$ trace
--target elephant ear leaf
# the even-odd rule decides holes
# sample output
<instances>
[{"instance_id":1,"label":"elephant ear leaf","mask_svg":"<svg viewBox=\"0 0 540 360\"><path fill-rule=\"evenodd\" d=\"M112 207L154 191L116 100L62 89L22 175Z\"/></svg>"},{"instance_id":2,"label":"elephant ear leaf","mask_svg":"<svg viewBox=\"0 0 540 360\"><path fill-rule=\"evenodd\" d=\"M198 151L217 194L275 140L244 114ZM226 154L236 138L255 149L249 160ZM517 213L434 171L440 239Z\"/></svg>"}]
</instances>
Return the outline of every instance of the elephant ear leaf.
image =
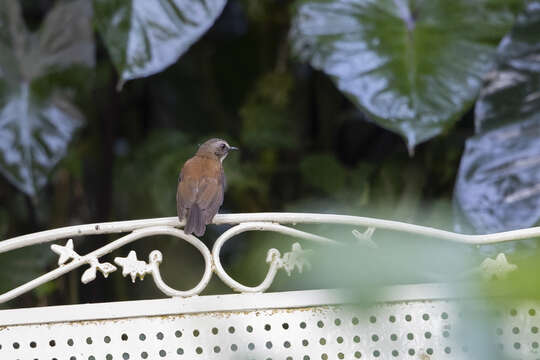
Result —
<instances>
[{"instance_id":1,"label":"elephant ear leaf","mask_svg":"<svg viewBox=\"0 0 540 360\"><path fill-rule=\"evenodd\" d=\"M540 221L540 43L538 35L540 31L540 1L531 1L523 15L519 16L515 26L510 34L504 38L499 49L499 63L497 69L490 73L475 108L476 136L468 140L459 171L454 194L456 209L459 216L455 226L459 230L472 230L479 233L502 231L533 226Z\"/></svg>"},{"instance_id":2,"label":"elephant ear leaf","mask_svg":"<svg viewBox=\"0 0 540 360\"><path fill-rule=\"evenodd\" d=\"M120 77L119 90L125 81L155 74L177 61L179 57L209 29L223 10L226 0L93 0L98 30L102 37Z\"/></svg>"},{"instance_id":3,"label":"elephant ear leaf","mask_svg":"<svg viewBox=\"0 0 540 360\"><path fill-rule=\"evenodd\" d=\"M339 89L354 103L370 116L374 122L404 137L411 152L417 144L436 136L452 126L473 103L482 85L482 78L493 66L497 44L510 28L523 4L522 0L430 0L426 1L396 0L299 0L297 4L291 32L292 48L296 56L329 75Z\"/></svg>"},{"instance_id":4,"label":"elephant ear leaf","mask_svg":"<svg viewBox=\"0 0 540 360\"><path fill-rule=\"evenodd\" d=\"M51 85L37 85L41 79L75 66L94 66L94 46L91 22L92 14L91 5L85 0L80 0L60 3L50 11L39 30L34 33L29 32L22 18L18 0L1 0L0 8L0 172L19 189L30 196L35 196L40 187L46 183L48 174L64 155L75 130L83 124L83 117L79 111L59 89Z\"/></svg>"}]
</instances>

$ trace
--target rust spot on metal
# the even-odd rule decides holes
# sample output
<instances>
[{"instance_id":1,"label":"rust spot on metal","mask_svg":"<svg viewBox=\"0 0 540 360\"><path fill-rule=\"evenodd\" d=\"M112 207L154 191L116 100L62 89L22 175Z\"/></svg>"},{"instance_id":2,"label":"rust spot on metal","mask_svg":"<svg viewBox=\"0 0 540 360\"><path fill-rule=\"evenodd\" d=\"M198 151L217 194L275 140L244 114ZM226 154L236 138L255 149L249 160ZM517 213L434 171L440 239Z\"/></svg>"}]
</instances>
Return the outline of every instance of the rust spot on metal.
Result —
<instances>
[{"instance_id":1,"label":"rust spot on metal","mask_svg":"<svg viewBox=\"0 0 540 360\"><path fill-rule=\"evenodd\" d=\"M309 313L313 316L324 316L331 312L343 309L338 306L318 306L316 307L288 308L272 309L252 311L224 311L214 312L216 311L194 313L153 316L144 317L150 320L157 319L164 321L174 321L180 319L191 319L201 317L212 317L218 319L227 319L233 316L243 315L268 316L292 313L304 312ZM136 319L139 317L128 317L124 318L76 321L57 322L42 324L32 324L10 325L9 328L41 325L46 328L50 329L58 325L67 325L80 327L96 325L100 326L108 324L116 324ZM8 327L4 326L0 326L0 332Z\"/></svg>"}]
</instances>

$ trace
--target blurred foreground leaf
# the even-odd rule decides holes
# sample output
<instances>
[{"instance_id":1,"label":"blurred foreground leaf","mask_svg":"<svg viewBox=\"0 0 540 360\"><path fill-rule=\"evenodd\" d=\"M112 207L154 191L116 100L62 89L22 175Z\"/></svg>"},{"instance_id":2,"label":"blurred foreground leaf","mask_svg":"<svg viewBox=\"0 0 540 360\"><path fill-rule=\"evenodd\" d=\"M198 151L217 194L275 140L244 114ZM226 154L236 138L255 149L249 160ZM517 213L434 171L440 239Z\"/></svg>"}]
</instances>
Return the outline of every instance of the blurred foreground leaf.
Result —
<instances>
[{"instance_id":1,"label":"blurred foreground leaf","mask_svg":"<svg viewBox=\"0 0 540 360\"><path fill-rule=\"evenodd\" d=\"M421 1L387 0L299 0L291 32L293 51L302 60L323 71L330 76L342 92L365 111L380 125L403 136L406 140L410 151L419 143L434 137L453 125L470 106L482 84L482 76L492 67L496 45L513 24L515 12L521 8L522 0L483 0L479 1L459 0L455 1L439 0Z\"/></svg>"},{"instance_id":2,"label":"blurred foreground leaf","mask_svg":"<svg viewBox=\"0 0 540 360\"><path fill-rule=\"evenodd\" d=\"M75 106L71 104L65 94L47 84L39 84L39 81L50 75L69 68L75 65L94 66L94 46L91 25L92 8L85 0L61 3L49 13L37 33L30 33L23 21L18 0L5 0L0 3L0 172L12 183L22 191L33 197L46 182L49 172L63 156L75 130L83 124L83 117Z\"/></svg>"},{"instance_id":3,"label":"blurred foreground leaf","mask_svg":"<svg viewBox=\"0 0 540 360\"><path fill-rule=\"evenodd\" d=\"M540 219L540 43L540 1L533 1L529 3L527 12L518 18L515 28L503 41L499 50L501 60L497 71L490 74L488 82L476 106L477 135L466 142L466 149L461 162L454 195L457 209L462 217L455 225L459 231L467 230L469 223L477 233L487 233L527 227L537 224Z\"/></svg>"},{"instance_id":4,"label":"blurred foreground leaf","mask_svg":"<svg viewBox=\"0 0 540 360\"><path fill-rule=\"evenodd\" d=\"M152 75L161 71L178 60L181 55L209 29L220 14L226 4L226 0L171 0L167 1L155 0L93 0L98 29L104 41L113 62L119 73L120 88L125 81Z\"/></svg>"}]
</instances>

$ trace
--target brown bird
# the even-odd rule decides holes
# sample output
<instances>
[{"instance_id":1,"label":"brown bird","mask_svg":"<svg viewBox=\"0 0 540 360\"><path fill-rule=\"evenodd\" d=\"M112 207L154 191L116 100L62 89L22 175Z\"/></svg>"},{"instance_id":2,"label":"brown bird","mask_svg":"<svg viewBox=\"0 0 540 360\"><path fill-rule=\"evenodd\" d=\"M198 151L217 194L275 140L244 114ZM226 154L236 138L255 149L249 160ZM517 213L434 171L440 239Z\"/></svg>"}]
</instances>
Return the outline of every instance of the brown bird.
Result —
<instances>
[{"instance_id":1,"label":"brown bird","mask_svg":"<svg viewBox=\"0 0 540 360\"><path fill-rule=\"evenodd\" d=\"M224 140L213 138L200 145L198 150L195 156L186 161L180 173L178 183L176 201L177 199L177 211L180 221L186 219L184 231L187 234L195 233L197 236L201 236L205 233L206 225L211 223L223 202L225 186L225 176L222 163L227 156L230 150L239 150L235 147L232 147Z\"/></svg>"}]
</instances>

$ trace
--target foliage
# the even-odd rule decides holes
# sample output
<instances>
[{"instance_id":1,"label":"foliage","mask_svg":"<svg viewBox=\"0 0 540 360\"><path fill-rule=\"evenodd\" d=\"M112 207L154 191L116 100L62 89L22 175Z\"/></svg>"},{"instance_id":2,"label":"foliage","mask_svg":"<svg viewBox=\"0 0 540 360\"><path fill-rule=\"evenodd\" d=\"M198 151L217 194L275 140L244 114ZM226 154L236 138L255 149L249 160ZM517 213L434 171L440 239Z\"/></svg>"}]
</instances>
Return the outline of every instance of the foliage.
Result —
<instances>
[{"instance_id":1,"label":"foliage","mask_svg":"<svg viewBox=\"0 0 540 360\"><path fill-rule=\"evenodd\" d=\"M124 81L151 75L161 71L173 63L196 41L205 33L219 15L226 4L226 0L212 0L190 1L181 0L163 1L109 0L93 0L99 31L109 51L111 57L120 75L120 89Z\"/></svg>"},{"instance_id":2,"label":"foliage","mask_svg":"<svg viewBox=\"0 0 540 360\"><path fill-rule=\"evenodd\" d=\"M58 5L47 16L38 33L31 33L26 29L18 0L5 0L0 5L0 91L0 170L11 182L28 195L35 196L40 188L44 187L49 172L66 153L67 146L74 133L83 123L83 116L59 87L49 85L45 87L39 84L49 75L76 65L92 66L94 62L94 46L90 22L91 18L91 7L86 1L81 0L71 3Z\"/></svg>"},{"instance_id":3,"label":"foliage","mask_svg":"<svg viewBox=\"0 0 540 360\"><path fill-rule=\"evenodd\" d=\"M340 199L343 203L347 199L353 203L355 199L364 197L368 189L368 177L371 173L369 166L360 166L352 170L348 169L341 164L331 154L312 154L305 157L300 164L300 169L303 181L306 185L324 196L336 199ZM351 192L344 189L355 189Z\"/></svg>"},{"instance_id":4,"label":"foliage","mask_svg":"<svg viewBox=\"0 0 540 360\"><path fill-rule=\"evenodd\" d=\"M540 43L537 35L540 31L540 2L534 1L529 4L526 12L518 18L517 24L512 31L503 41L499 49L499 64L497 70L491 73L476 105L476 131L477 135L467 141L457 180L455 195L457 209L462 214L461 221L457 223L458 227L466 230L469 225L478 233L509 230L536 225L540 219L540 112Z\"/></svg>"},{"instance_id":5,"label":"foliage","mask_svg":"<svg viewBox=\"0 0 540 360\"><path fill-rule=\"evenodd\" d=\"M361 107L377 123L404 136L411 153L416 145L441 133L453 125L471 105L481 85L482 76L492 67L495 47L500 39L512 25L515 13L522 1L492 0L473 1L465 0L454 1L438 0L427 1L385 0L335 0L317 1L305 0L299 1L291 33L293 50L298 57L328 74L344 94Z\"/></svg>"},{"instance_id":6,"label":"foliage","mask_svg":"<svg viewBox=\"0 0 540 360\"><path fill-rule=\"evenodd\" d=\"M283 149L296 149L299 145L296 141L296 134L294 120L290 118L288 107L290 103L290 96L294 80L290 74L273 72L262 77L257 84L255 89L248 98L245 105L240 110L240 115L243 120L243 127L241 137L243 143L250 147L248 148L257 150L274 148Z\"/></svg>"},{"instance_id":7,"label":"foliage","mask_svg":"<svg viewBox=\"0 0 540 360\"><path fill-rule=\"evenodd\" d=\"M32 278L40 276L44 268L55 256L43 256L44 253L49 254L46 251L47 245L41 245L27 249L17 250L10 254L0 254L0 261L3 267L10 271L5 271L0 274L0 291L4 292L9 290Z\"/></svg>"},{"instance_id":8,"label":"foliage","mask_svg":"<svg viewBox=\"0 0 540 360\"><path fill-rule=\"evenodd\" d=\"M183 133L159 131L151 134L148 138L133 154L118 163L116 181L113 193L115 194L116 202L125 205L120 208L116 214L120 219L128 216L134 216L140 218L170 215L171 209L175 209L175 187L178 175L178 165L187 160L195 148L195 144L191 143ZM153 171L147 171L149 164ZM132 182L128 179L137 179Z\"/></svg>"}]
</instances>

